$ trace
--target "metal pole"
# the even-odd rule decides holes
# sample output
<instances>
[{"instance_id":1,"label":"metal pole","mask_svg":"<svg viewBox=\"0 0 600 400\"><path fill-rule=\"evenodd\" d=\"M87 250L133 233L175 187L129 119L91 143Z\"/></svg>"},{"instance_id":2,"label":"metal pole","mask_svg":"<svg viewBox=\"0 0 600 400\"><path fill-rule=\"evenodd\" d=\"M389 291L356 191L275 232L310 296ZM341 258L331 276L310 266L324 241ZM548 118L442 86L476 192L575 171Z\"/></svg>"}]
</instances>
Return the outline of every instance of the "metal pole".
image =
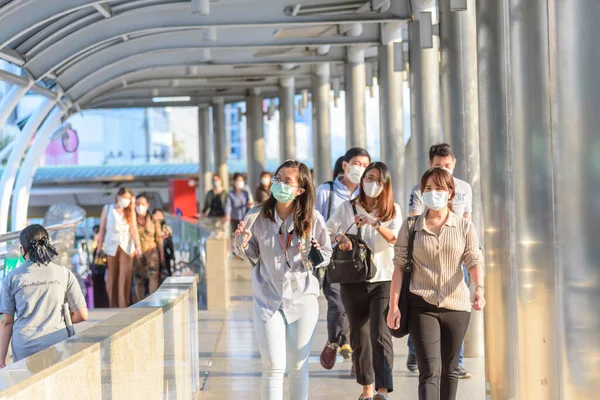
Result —
<instances>
[{"instance_id":1,"label":"metal pole","mask_svg":"<svg viewBox=\"0 0 600 400\"><path fill-rule=\"evenodd\" d=\"M201 104L198 108L199 147L199 166L198 189L198 198L200 206L202 208L204 197L211 187L212 181L211 160L211 155L213 152L211 148L211 137L210 114L210 109L208 104Z\"/></svg>"},{"instance_id":2,"label":"metal pole","mask_svg":"<svg viewBox=\"0 0 600 400\"><path fill-rule=\"evenodd\" d=\"M365 104L366 76L364 52L362 48L349 47L347 50L347 62L345 65L345 80L346 118L346 136L347 148L358 147L367 148L366 127L366 113Z\"/></svg>"},{"instance_id":3,"label":"metal pole","mask_svg":"<svg viewBox=\"0 0 600 400\"><path fill-rule=\"evenodd\" d=\"M264 127L263 100L258 89L253 89L248 97L246 101L247 127L247 149L248 181L248 186L253 190L259 185L260 175L265 169L265 150Z\"/></svg>"},{"instance_id":4,"label":"metal pole","mask_svg":"<svg viewBox=\"0 0 600 400\"><path fill-rule=\"evenodd\" d=\"M225 129L225 122L224 97L217 97L213 99L212 107L213 115L214 143L215 149L215 169L222 178L224 188L229 188L229 174L227 160L228 162L228 149L229 151Z\"/></svg>"},{"instance_id":5,"label":"metal pole","mask_svg":"<svg viewBox=\"0 0 600 400\"><path fill-rule=\"evenodd\" d=\"M548 19L550 26L550 49L552 89L558 101L557 105L551 104L553 116L553 128L559 130L554 136L554 173L556 185L555 195L558 200L556 208L558 245L554 247L558 253L557 290L556 304L560 306L557 327L561 334L559 345L555 350L562 358L558 366L560 374L561 399L569 400L582 399L597 399L600 392L600 364L597 359L600 352L600 314L597 308L600 298L600 280L598 234L600 215L598 208L600 173L598 168L596 152L600 145L600 92L598 38L600 34L600 2L594 1L580 2L567 2L551 0L548 7Z\"/></svg>"},{"instance_id":6,"label":"metal pole","mask_svg":"<svg viewBox=\"0 0 600 400\"><path fill-rule=\"evenodd\" d=\"M8 228L8 220L10 200L18 170L22 159L33 137L41 123L55 105L58 99L44 99L35 112L31 115L24 128L22 133L16 138L14 147L4 168L0 182L0 234L6 233Z\"/></svg>"},{"instance_id":7,"label":"metal pole","mask_svg":"<svg viewBox=\"0 0 600 400\"><path fill-rule=\"evenodd\" d=\"M411 83L411 94L415 97L413 102L416 107L415 114L417 124L412 128L413 136L417 136L414 144L417 152L418 166L421 175L428 167L429 146L443 141L443 135L441 105L440 72L439 59L439 37L432 33L430 38L421 38L420 25L427 23L429 16L434 26L438 21L438 12L435 0L422 1L420 5L413 4L413 10L416 21L409 24L410 61ZM431 47L427 48L421 48L421 40L426 41L431 38ZM427 21L421 19L427 16Z\"/></svg>"},{"instance_id":8,"label":"metal pole","mask_svg":"<svg viewBox=\"0 0 600 400\"><path fill-rule=\"evenodd\" d=\"M312 93L313 107L313 164L315 181L319 184L330 180L332 172L331 151L330 122L330 101L331 97L330 70L330 64L317 64L315 68L313 76L313 89Z\"/></svg>"},{"instance_id":9,"label":"metal pole","mask_svg":"<svg viewBox=\"0 0 600 400\"><path fill-rule=\"evenodd\" d=\"M404 119L402 99L402 72L394 70L394 42L402 42L401 28L391 24L384 24L381 31L386 33L383 43L378 50L379 76L380 134L381 160L388 165L391 174L395 200L405 212L404 180L403 176L405 164L404 131Z\"/></svg>"},{"instance_id":10,"label":"metal pole","mask_svg":"<svg viewBox=\"0 0 600 400\"><path fill-rule=\"evenodd\" d=\"M148 108L144 108L144 122L145 142L146 162L149 164L151 161L151 149L152 147L151 138Z\"/></svg>"},{"instance_id":11,"label":"metal pole","mask_svg":"<svg viewBox=\"0 0 600 400\"><path fill-rule=\"evenodd\" d=\"M14 190L11 204L12 214L12 230L17 231L25 228L27 221L27 215L31 189L33 179L40 161L51 139L51 135L60 124L62 116L66 112L56 105L45 121L37 134L33 144L29 150L25 159L20 169Z\"/></svg>"},{"instance_id":12,"label":"metal pole","mask_svg":"<svg viewBox=\"0 0 600 400\"><path fill-rule=\"evenodd\" d=\"M295 81L293 77L285 77L280 79L279 92L279 108L280 130L280 157L281 161L288 159L295 159L296 155L295 148L295 105L294 101L295 87Z\"/></svg>"},{"instance_id":13,"label":"metal pole","mask_svg":"<svg viewBox=\"0 0 600 400\"><path fill-rule=\"evenodd\" d=\"M512 85L509 84L511 67L510 60L509 9L508 0L477 2L477 26L480 130L481 181L484 221L483 241L486 266L486 291L487 305L484 313L485 325L486 380L488 384L487 393L493 400L518 399L519 374L518 361L518 323L513 317L517 306L516 276L514 255L516 251L514 177L512 172L514 165L514 129L512 120L508 118L513 102Z\"/></svg>"},{"instance_id":14,"label":"metal pole","mask_svg":"<svg viewBox=\"0 0 600 400\"><path fill-rule=\"evenodd\" d=\"M441 1L440 17L443 109L445 141L451 143L458 161L454 172L455 176L468 182L472 186L473 202L472 219L481 239L483 226L482 213L479 144L479 115L477 69L476 0L467 0L467 11L451 11L450 1ZM472 313L468 331L465 340L465 357L483 357L485 349L483 313Z\"/></svg>"},{"instance_id":15,"label":"metal pole","mask_svg":"<svg viewBox=\"0 0 600 400\"><path fill-rule=\"evenodd\" d=\"M27 85L13 85L9 92L2 99L0 103L0 131L1 131L9 117L19 102L28 91L32 87L35 82L34 80L29 78Z\"/></svg>"}]
</instances>

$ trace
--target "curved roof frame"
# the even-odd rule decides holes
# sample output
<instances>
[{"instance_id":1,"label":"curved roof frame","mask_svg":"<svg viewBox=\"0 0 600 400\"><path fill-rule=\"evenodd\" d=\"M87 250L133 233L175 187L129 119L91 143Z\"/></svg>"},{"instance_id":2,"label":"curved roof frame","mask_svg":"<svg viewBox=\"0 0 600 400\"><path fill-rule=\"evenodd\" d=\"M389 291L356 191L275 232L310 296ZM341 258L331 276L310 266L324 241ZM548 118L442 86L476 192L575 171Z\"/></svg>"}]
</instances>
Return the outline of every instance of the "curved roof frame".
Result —
<instances>
[{"instance_id":1,"label":"curved roof frame","mask_svg":"<svg viewBox=\"0 0 600 400\"><path fill-rule=\"evenodd\" d=\"M236 13L232 13L226 7L227 3L212 7L214 11L208 17L190 13L190 2L143 7L117 14L110 18L97 21L82 27L75 32L50 44L46 44L42 50L27 61L26 67L35 78L40 79L78 54L104 41L120 37L129 33L154 29L229 27L292 26L296 25L315 24L334 25L340 22L348 23L354 20L369 22L383 22L392 20L396 21L402 18L387 13L383 14L374 13L334 15L320 15L309 17L286 17L283 13L283 9L272 5L265 7L257 18L257 8L254 2L244 2L236 4ZM246 19L255 15L256 21L249 23ZM298 18L307 22L294 21ZM283 5L282 0L277 1Z\"/></svg>"},{"instance_id":2,"label":"curved roof frame","mask_svg":"<svg viewBox=\"0 0 600 400\"><path fill-rule=\"evenodd\" d=\"M73 86L66 94L82 108L96 97L115 87L115 82L123 86L123 76L141 70L159 67L180 66L196 66L207 63L203 55L198 53L197 49L191 49L180 49L173 51L154 52L135 55L118 61L98 70ZM345 55L343 49L332 49L331 53L325 56L304 56L291 58L284 60L279 59L273 60L268 57L259 58L251 56L244 60L240 60L239 65L255 64L272 65L278 65L282 63L297 64L312 64L338 62L343 61ZM236 63L216 63L212 62L208 65L236 65Z\"/></svg>"},{"instance_id":3,"label":"curved roof frame","mask_svg":"<svg viewBox=\"0 0 600 400\"><path fill-rule=\"evenodd\" d=\"M376 44L379 36L378 27L373 25L358 38L345 36L282 40L275 43L259 39L258 42L254 36L248 36L237 39L223 41L207 42L199 30L190 30L160 33L137 38L101 49L71 65L58 75L57 81L65 90L69 90L71 87L94 71L98 69L98 65L111 64L133 54L140 54L163 50L193 48L199 49L224 48L234 49L239 48L257 47L261 48L270 47L316 47L328 44L333 45L372 45Z\"/></svg>"}]
</instances>

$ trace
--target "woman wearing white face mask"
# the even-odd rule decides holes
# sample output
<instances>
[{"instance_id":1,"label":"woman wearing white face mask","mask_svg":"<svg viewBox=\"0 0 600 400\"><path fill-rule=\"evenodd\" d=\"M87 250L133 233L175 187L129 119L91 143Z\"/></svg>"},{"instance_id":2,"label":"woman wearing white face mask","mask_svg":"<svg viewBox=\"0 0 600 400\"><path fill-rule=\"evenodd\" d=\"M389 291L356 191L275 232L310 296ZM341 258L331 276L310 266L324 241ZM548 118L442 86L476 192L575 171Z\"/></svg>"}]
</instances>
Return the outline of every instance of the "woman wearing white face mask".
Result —
<instances>
[{"instance_id":1,"label":"woman wearing white face mask","mask_svg":"<svg viewBox=\"0 0 600 400\"><path fill-rule=\"evenodd\" d=\"M340 250L352 250L352 244L343 233L358 234L357 225L361 230L362 239L372 251L373 259L377 272L373 279L365 282L341 285L341 294L350 326L350 337L358 384L363 386L361 399L386 399L389 392L393 390L392 372L394 355L391 335L386 325L385 309L389 301L390 284L393 272L393 249L402 219L400 207L393 202L392 182L387 166L380 162L374 162L367 167L362 178L358 197L341 205L328 221L328 228L333 242L337 242Z\"/></svg>"},{"instance_id":2,"label":"woman wearing white face mask","mask_svg":"<svg viewBox=\"0 0 600 400\"><path fill-rule=\"evenodd\" d=\"M146 296L146 281L148 281L148 295L152 294L158 289L159 283L159 270L161 263L164 265L165 261L162 230L160 225L148 211L149 207L149 202L146 194L142 194L137 197L136 202L137 225L139 234L142 252L142 256L135 259L134 264L134 269L135 289L137 301L143 300Z\"/></svg>"},{"instance_id":3,"label":"woman wearing white face mask","mask_svg":"<svg viewBox=\"0 0 600 400\"><path fill-rule=\"evenodd\" d=\"M331 253L331 248L324 219L315 209L315 191L308 168L303 164L289 159L279 167L273 180L272 195L266 202L261 204L262 209L252 225L247 228L242 221L236 232L236 253L243 258L249 258L256 261L252 274L252 284L254 325L263 365L262 380L262 400L283 400L283 376L287 369L291 400L307 400L309 396L309 358L312 341L319 314L318 298L320 291L319 282L313 274L314 268L328 264ZM313 265L309 257L311 245L320 250L323 260L320 265Z\"/></svg>"},{"instance_id":4,"label":"woman wearing white face mask","mask_svg":"<svg viewBox=\"0 0 600 400\"><path fill-rule=\"evenodd\" d=\"M261 173L260 180L260 184L256 190L255 196L257 204L259 204L269 199L271 195L271 189L270 191L271 185L272 175L268 172L265 171Z\"/></svg>"},{"instance_id":5,"label":"woman wearing white face mask","mask_svg":"<svg viewBox=\"0 0 600 400\"><path fill-rule=\"evenodd\" d=\"M235 173L233 179L233 190L228 194L226 203L225 212L226 218L231 221L231 232L234 232L239 224L239 222L243 220L246 213L251 205L251 200L250 193L245 188L245 181L244 176L240 173Z\"/></svg>"},{"instance_id":6,"label":"woman wearing white face mask","mask_svg":"<svg viewBox=\"0 0 600 400\"><path fill-rule=\"evenodd\" d=\"M413 267L408 298L408 327L416 353L419 371L419 400L452 400L456 398L459 374L459 359L461 344L468 327L471 310L482 310L485 305L483 281L483 260L474 226L470 220L451 212L455 184L452 176L446 169L434 168L425 173L421 181L421 192L426 209L413 224L414 236L412 259ZM387 323L390 328L397 329L400 325L400 313L398 304L405 266L407 262L409 241L409 225L406 221L400 231L395 251L394 263L395 267L390 296L390 307ZM464 261L476 290L472 300L461 269Z\"/></svg>"},{"instance_id":7,"label":"woman wearing white face mask","mask_svg":"<svg viewBox=\"0 0 600 400\"><path fill-rule=\"evenodd\" d=\"M130 304L130 294L132 282L132 268L134 256L140 257L142 253L138 230L137 229L135 209L135 199L131 190L127 188L121 188L115 199L115 204L104 206L101 217L98 251L104 244L104 249L107 256L107 289L110 308L127 308Z\"/></svg>"}]
</instances>

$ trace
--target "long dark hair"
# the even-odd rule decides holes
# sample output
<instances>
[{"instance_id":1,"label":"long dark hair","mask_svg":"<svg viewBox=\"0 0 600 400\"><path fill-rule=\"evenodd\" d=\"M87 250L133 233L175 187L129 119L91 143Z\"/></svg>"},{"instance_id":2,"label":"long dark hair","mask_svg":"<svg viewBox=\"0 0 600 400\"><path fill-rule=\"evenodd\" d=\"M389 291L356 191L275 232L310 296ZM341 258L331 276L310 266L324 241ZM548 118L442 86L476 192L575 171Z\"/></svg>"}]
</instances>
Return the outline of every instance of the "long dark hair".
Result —
<instances>
[{"instance_id":1,"label":"long dark hair","mask_svg":"<svg viewBox=\"0 0 600 400\"><path fill-rule=\"evenodd\" d=\"M421 184L420 188L422 194L424 190L430 177L432 178L434 183L439 186L444 188L450 192L448 200L448 207L450 211L454 212L452 201L455 195L455 182L453 176L447 170L437 167L439 168L433 168L425 172L421 180Z\"/></svg>"},{"instance_id":2,"label":"long dark hair","mask_svg":"<svg viewBox=\"0 0 600 400\"><path fill-rule=\"evenodd\" d=\"M42 226L38 224L34 224L25 228L20 234L20 242L25 254L28 255L30 261L43 265L47 265L51 262L52 258L59 254L50 242L49 236L47 230Z\"/></svg>"},{"instance_id":3,"label":"long dark hair","mask_svg":"<svg viewBox=\"0 0 600 400\"><path fill-rule=\"evenodd\" d=\"M362 207L369 213L375 211L375 215L380 221L385 222L392 220L396 215L396 210L393 197L393 192L391 176L388 168L386 164L382 162L372 162L365 170L361 179L361 183L358 197L352 201L359 202ZM363 189L364 180L368 172L374 169L378 169L381 174L381 178L383 186L383 191L376 200L375 206L371 208L367 206L367 197Z\"/></svg>"},{"instance_id":4,"label":"long dark hair","mask_svg":"<svg viewBox=\"0 0 600 400\"><path fill-rule=\"evenodd\" d=\"M300 236L304 237L310 235L312 230L312 223L313 213L316 203L316 199L315 190L310 172L306 165L298 161L288 160L283 163L275 173L275 177L282 168L293 168L298 170L298 186L305 191L294 200L294 209L293 213L294 219L294 230ZM269 199L263 204L262 216L275 222L275 207L277 202L272 194Z\"/></svg>"}]
</instances>

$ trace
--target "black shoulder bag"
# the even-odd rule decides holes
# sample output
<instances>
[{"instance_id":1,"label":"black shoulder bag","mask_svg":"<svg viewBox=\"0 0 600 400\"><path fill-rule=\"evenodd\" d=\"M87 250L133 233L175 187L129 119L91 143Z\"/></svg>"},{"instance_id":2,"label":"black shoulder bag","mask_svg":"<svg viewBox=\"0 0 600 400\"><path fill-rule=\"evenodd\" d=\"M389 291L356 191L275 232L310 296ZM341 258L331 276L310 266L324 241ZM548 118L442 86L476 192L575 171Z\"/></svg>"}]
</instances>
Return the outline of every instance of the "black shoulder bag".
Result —
<instances>
[{"instance_id":1,"label":"black shoulder bag","mask_svg":"<svg viewBox=\"0 0 600 400\"><path fill-rule=\"evenodd\" d=\"M357 228L357 235L347 234L354 224L354 222L344 234L352 243L352 250L344 251L339 249L339 245L334 249L327 272L328 280L332 283L339 283L343 284L364 282L373 278L377 271L376 267L372 260L372 251L362 239L361 228ZM351 203L355 217L357 214L355 204Z\"/></svg>"},{"instance_id":2,"label":"black shoulder bag","mask_svg":"<svg viewBox=\"0 0 600 400\"><path fill-rule=\"evenodd\" d=\"M409 313L408 298L410 290L411 277L413 269L413 253L415 236L416 234L415 225L418 215L407 219L409 231L410 232L409 236L407 252L407 260L404 269L398 306L400 311L400 324L398 329L394 329L390 328L391 335L396 338L401 338L409 334L409 322L408 324ZM385 312L386 318L390 307L388 307Z\"/></svg>"}]
</instances>

